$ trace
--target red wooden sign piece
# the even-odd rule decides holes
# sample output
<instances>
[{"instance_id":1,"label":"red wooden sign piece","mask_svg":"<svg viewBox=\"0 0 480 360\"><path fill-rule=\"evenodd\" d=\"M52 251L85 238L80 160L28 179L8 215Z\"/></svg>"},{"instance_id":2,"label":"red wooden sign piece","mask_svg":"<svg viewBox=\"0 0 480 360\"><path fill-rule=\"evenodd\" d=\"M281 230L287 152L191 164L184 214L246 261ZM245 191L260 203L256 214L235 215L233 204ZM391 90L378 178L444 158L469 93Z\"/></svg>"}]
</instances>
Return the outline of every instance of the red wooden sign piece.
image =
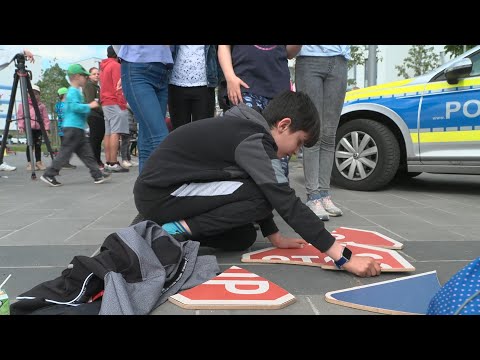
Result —
<instances>
[{"instance_id":1,"label":"red wooden sign piece","mask_svg":"<svg viewBox=\"0 0 480 360\"><path fill-rule=\"evenodd\" d=\"M326 265L324 258L327 256L310 244L309 245L296 249L283 249L272 247L248 253L243 255L241 261L245 262L280 263L313 266L319 266Z\"/></svg>"},{"instance_id":2,"label":"red wooden sign piece","mask_svg":"<svg viewBox=\"0 0 480 360\"><path fill-rule=\"evenodd\" d=\"M296 301L295 297L287 291L270 281L246 270L236 266L232 266L224 272L212 279L202 284L169 297L169 301L183 308L190 309L277 309L285 307Z\"/></svg>"},{"instance_id":3,"label":"red wooden sign piece","mask_svg":"<svg viewBox=\"0 0 480 360\"><path fill-rule=\"evenodd\" d=\"M278 263L313 266L318 266L328 270L333 269L337 269L334 264L331 258L314 247L310 244L300 249L281 249L271 247L242 255L242 262ZM365 245L352 243L347 243L348 247L352 251L353 255L362 256L368 256L374 258L381 266L383 272L404 272L415 271L415 268L397 252L393 250Z\"/></svg>"},{"instance_id":4,"label":"red wooden sign piece","mask_svg":"<svg viewBox=\"0 0 480 360\"><path fill-rule=\"evenodd\" d=\"M337 241L347 243L353 242L359 244L367 245L391 249L403 249L403 244L384 235L380 233L373 231L351 228L344 227L340 227L330 233L335 237Z\"/></svg>"}]
</instances>

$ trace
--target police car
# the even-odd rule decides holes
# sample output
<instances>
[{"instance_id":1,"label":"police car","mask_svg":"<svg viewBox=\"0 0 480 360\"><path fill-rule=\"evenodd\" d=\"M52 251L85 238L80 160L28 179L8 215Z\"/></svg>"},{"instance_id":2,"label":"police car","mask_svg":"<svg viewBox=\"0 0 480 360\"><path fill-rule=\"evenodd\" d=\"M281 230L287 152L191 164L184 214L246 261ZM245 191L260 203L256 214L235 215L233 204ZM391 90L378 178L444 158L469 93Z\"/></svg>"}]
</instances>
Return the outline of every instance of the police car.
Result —
<instances>
[{"instance_id":1,"label":"police car","mask_svg":"<svg viewBox=\"0 0 480 360\"><path fill-rule=\"evenodd\" d=\"M337 133L334 164L332 172L333 179L336 184L347 189L367 191L380 189L386 185L396 176L414 177L424 172L435 173L480 174L480 45L426 74L418 77L347 92Z\"/></svg>"}]
</instances>

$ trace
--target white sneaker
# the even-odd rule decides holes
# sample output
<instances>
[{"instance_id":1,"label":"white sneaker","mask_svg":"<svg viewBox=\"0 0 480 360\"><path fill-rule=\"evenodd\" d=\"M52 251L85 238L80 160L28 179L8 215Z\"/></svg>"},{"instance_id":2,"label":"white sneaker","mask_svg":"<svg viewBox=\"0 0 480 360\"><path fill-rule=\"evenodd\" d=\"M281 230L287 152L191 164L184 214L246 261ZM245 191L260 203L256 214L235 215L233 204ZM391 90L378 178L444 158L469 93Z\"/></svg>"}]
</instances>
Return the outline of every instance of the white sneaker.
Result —
<instances>
[{"instance_id":1,"label":"white sneaker","mask_svg":"<svg viewBox=\"0 0 480 360\"><path fill-rule=\"evenodd\" d=\"M121 166L117 163L114 165L110 165L106 164L105 166L105 170L109 172L117 172L115 173L124 172L129 172L129 169Z\"/></svg>"},{"instance_id":2,"label":"white sneaker","mask_svg":"<svg viewBox=\"0 0 480 360\"><path fill-rule=\"evenodd\" d=\"M16 167L12 166L9 165L4 162L1 164L0 165L0 171L15 171L16 169Z\"/></svg>"},{"instance_id":3,"label":"white sneaker","mask_svg":"<svg viewBox=\"0 0 480 360\"><path fill-rule=\"evenodd\" d=\"M342 216L343 214L342 210L335 206L330 196L328 196L320 198L320 201L324 209L330 216L334 216L334 217L338 216Z\"/></svg>"},{"instance_id":4,"label":"white sneaker","mask_svg":"<svg viewBox=\"0 0 480 360\"><path fill-rule=\"evenodd\" d=\"M138 162L132 161L134 160L129 160L129 164L130 163L132 167L138 166L139 165Z\"/></svg>"},{"instance_id":5,"label":"white sneaker","mask_svg":"<svg viewBox=\"0 0 480 360\"><path fill-rule=\"evenodd\" d=\"M307 201L306 205L322 220L324 221L328 221L329 219L329 214L324 208L321 203L320 199L317 199L313 200Z\"/></svg>"},{"instance_id":6,"label":"white sneaker","mask_svg":"<svg viewBox=\"0 0 480 360\"><path fill-rule=\"evenodd\" d=\"M127 168L131 167L133 165L127 160L123 160L121 164L122 167Z\"/></svg>"}]
</instances>

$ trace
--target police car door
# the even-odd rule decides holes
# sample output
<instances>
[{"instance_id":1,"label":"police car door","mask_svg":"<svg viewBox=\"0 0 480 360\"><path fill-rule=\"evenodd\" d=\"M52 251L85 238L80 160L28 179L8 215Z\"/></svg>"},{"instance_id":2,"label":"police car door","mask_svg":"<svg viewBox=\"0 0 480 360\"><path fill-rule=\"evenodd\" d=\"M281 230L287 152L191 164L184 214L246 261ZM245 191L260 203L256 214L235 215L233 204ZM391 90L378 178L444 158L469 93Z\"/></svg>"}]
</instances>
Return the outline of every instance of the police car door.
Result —
<instances>
[{"instance_id":1,"label":"police car door","mask_svg":"<svg viewBox=\"0 0 480 360\"><path fill-rule=\"evenodd\" d=\"M469 172L469 166L480 166L480 51L470 55L473 66L469 76L459 79L458 84L448 84L443 71L434 77L426 86L422 98L419 116L419 143L421 162L426 165L430 165L445 172L454 172L461 169L457 168L462 166L461 173L477 173L472 168Z\"/></svg>"}]
</instances>

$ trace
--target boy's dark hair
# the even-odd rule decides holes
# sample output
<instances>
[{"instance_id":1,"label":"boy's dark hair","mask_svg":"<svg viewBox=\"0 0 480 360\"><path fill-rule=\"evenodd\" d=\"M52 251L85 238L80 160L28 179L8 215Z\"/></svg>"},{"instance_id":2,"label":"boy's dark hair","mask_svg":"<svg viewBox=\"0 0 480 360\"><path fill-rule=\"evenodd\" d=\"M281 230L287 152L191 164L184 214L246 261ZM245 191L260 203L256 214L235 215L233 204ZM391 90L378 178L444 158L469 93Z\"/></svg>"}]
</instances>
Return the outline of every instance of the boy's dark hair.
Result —
<instances>
[{"instance_id":1,"label":"boy's dark hair","mask_svg":"<svg viewBox=\"0 0 480 360\"><path fill-rule=\"evenodd\" d=\"M320 123L318 111L309 96L303 92L299 92L285 91L272 99L263 111L262 114L272 129L281 119L288 118L292 119L291 128L291 132L304 131L308 134L308 138L304 145L306 147L311 147L317 143L320 135Z\"/></svg>"}]
</instances>

